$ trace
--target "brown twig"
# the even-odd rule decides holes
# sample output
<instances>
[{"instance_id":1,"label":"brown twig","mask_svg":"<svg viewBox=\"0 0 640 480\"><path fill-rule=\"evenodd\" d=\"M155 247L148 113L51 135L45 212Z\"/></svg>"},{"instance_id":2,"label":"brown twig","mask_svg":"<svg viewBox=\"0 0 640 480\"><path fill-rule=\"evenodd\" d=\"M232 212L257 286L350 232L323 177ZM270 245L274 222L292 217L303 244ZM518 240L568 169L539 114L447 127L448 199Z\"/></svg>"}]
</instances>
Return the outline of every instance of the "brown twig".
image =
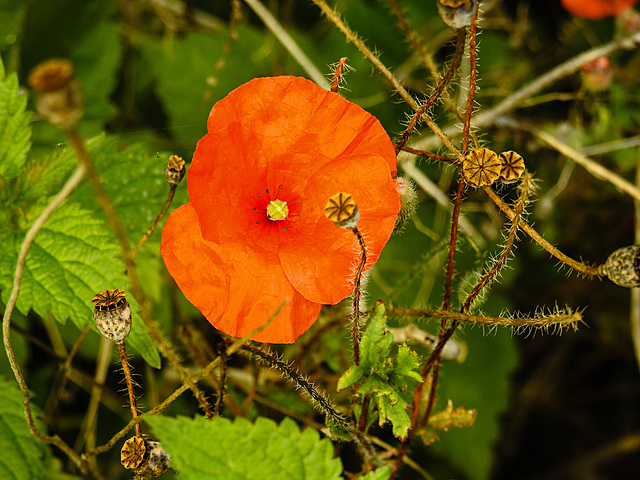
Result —
<instances>
[{"instance_id":1,"label":"brown twig","mask_svg":"<svg viewBox=\"0 0 640 480\"><path fill-rule=\"evenodd\" d=\"M352 309L353 321L352 337L353 345L353 356L355 365L359 365L360 360L359 345L359 322L361 314L360 310L361 286L362 273L367 261L366 245L365 244L364 239L356 227L353 231L358 241L362 253L360 262L356 270L355 277L355 283L353 293Z\"/></svg>"},{"instance_id":2,"label":"brown twig","mask_svg":"<svg viewBox=\"0 0 640 480\"><path fill-rule=\"evenodd\" d=\"M170 185L170 189L168 197L160 211L154 220L151 225L143 235L131 252L132 259L134 259L142 246L150 236L166 213L171 203L175 193L177 185Z\"/></svg>"},{"instance_id":3,"label":"brown twig","mask_svg":"<svg viewBox=\"0 0 640 480\"><path fill-rule=\"evenodd\" d=\"M134 383L131 371L131 369L126 352L125 342L116 344L123 370L128 393L130 407L132 414L132 418L136 419L139 415L134 387ZM136 423L135 428L136 436L142 436L142 433L140 423Z\"/></svg>"}]
</instances>

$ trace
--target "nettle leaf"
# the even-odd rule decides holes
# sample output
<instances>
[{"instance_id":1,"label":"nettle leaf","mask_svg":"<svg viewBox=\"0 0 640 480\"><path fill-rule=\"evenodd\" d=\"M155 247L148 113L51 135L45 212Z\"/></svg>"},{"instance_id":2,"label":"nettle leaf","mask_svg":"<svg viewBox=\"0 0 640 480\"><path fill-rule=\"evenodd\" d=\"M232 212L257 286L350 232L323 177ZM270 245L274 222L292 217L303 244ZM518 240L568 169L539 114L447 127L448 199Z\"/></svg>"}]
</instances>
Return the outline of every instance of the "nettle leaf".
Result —
<instances>
[{"instance_id":1,"label":"nettle leaf","mask_svg":"<svg viewBox=\"0 0 640 480\"><path fill-rule=\"evenodd\" d=\"M467 409L464 407L453 408L453 402L449 400L445 409L432 415L429 419L428 425L419 433L425 444L428 445L439 439L438 430L447 431L454 427L460 428L473 425L477 415L477 411L473 409Z\"/></svg>"},{"instance_id":2,"label":"nettle leaf","mask_svg":"<svg viewBox=\"0 0 640 480\"><path fill-rule=\"evenodd\" d=\"M0 377L0 448L2 455L0 462L0 478L8 480L37 479L44 479L44 466L42 460L45 454L45 445L37 440L30 432L26 423L22 400L22 394L15 383Z\"/></svg>"},{"instance_id":3,"label":"nettle leaf","mask_svg":"<svg viewBox=\"0 0 640 480\"><path fill-rule=\"evenodd\" d=\"M17 75L13 74L5 78L4 67L0 58L0 182L12 179L18 175L20 168L26 160L31 144L31 130L29 123L31 113L26 111L27 95L19 92L19 87Z\"/></svg>"},{"instance_id":4,"label":"nettle leaf","mask_svg":"<svg viewBox=\"0 0 640 480\"><path fill-rule=\"evenodd\" d=\"M378 468L377 470L369 472L365 475L357 478L360 480L388 480L391 476L391 467L384 467L382 468Z\"/></svg>"},{"instance_id":5,"label":"nettle leaf","mask_svg":"<svg viewBox=\"0 0 640 480\"><path fill-rule=\"evenodd\" d=\"M310 428L301 431L294 421L285 418L280 425L260 416L254 424L242 417L233 421L219 416L210 421L201 416L191 419L184 417L172 418L155 416L147 419L163 446L172 456L171 466L180 472L180 478L185 480L206 478L212 480L258 480L276 478L285 478L289 480L328 480L341 478L342 466L340 460L334 457L333 445L329 439L321 439L318 432Z\"/></svg>"},{"instance_id":6,"label":"nettle leaf","mask_svg":"<svg viewBox=\"0 0 640 480\"><path fill-rule=\"evenodd\" d=\"M377 405L380 425L391 422L395 437L405 439L411 424L410 412L411 402L410 393L417 382L423 382L420 373L420 363L418 355L405 344L400 345L394 354L393 349L394 337L386 331L386 321L385 308L383 302L378 302L372 313L362 336L360 365L351 366L338 381L338 391L360 382L355 393L358 397L370 395Z\"/></svg>"},{"instance_id":7,"label":"nettle leaf","mask_svg":"<svg viewBox=\"0 0 640 480\"><path fill-rule=\"evenodd\" d=\"M54 213L36 237L29 251L16 307L21 313L26 314L32 309L42 317L50 313L62 324L69 318L81 329L88 323L93 326L92 305L91 300L96 293L109 288L127 288L127 280L124 275L125 265L119 257L119 251L111 233L99 217L73 203L66 203ZM153 366L160 367L159 356L141 320L134 316L132 332L127 341L134 348ZM0 260L0 285L3 301L7 301L13 281L17 256L24 234L12 236L13 243L11 251L14 255L4 255Z\"/></svg>"},{"instance_id":8,"label":"nettle leaf","mask_svg":"<svg viewBox=\"0 0 640 480\"><path fill-rule=\"evenodd\" d=\"M53 456L49 447L35 438L31 433L27 425L24 412L21 392L14 379L8 380L0 375L0 450L3 454L0 458L0 477L4 480L21 480L25 479L36 480L72 480L80 478L62 472L63 465L61 461ZM37 424L40 413L37 405L31 403L32 411ZM39 425L40 430L43 426Z\"/></svg>"}]
</instances>

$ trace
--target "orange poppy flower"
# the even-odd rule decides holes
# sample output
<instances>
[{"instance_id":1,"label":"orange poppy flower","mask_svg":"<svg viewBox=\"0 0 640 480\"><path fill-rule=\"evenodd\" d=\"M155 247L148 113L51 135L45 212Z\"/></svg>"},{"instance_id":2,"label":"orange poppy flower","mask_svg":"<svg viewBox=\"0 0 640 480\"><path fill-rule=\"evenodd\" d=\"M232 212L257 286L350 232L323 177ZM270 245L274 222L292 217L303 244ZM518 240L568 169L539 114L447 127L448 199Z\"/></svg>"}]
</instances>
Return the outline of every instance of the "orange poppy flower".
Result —
<instances>
[{"instance_id":1,"label":"orange poppy flower","mask_svg":"<svg viewBox=\"0 0 640 480\"><path fill-rule=\"evenodd\" d=\"M608 17L612 17L634 6L638 0L561 0L562 6L573 15L582 18L590 20L599 20Z\"/></svg>"},{"instance_id":2,"label":"orange poppy flower","mask_svg":"<svg viewBox=\"0 0 640 480\"><path fill-rule=\"evenodd\" d=\"M241 86L214 105L208 119L208 133L198 142L187 177L190 202L178 208L169 216L162 235L161 252L168 270L184 294L215 327L232 336L245 336L266 322L286 299L284 308L269 326L254 336L254 340L272 343L292 343L316 321L322 304L335 304L351 293L355 268L362 255L353 232L337 228L323 215L327 200L338 191L350 191L362 215L358 227L367 244L367 269L375 262L392 233L400 205L393 179L396 173L395 149L384 129L374 117L353 103L302 78L285 76L255 79Z\"/></svg>"}]
</instances>

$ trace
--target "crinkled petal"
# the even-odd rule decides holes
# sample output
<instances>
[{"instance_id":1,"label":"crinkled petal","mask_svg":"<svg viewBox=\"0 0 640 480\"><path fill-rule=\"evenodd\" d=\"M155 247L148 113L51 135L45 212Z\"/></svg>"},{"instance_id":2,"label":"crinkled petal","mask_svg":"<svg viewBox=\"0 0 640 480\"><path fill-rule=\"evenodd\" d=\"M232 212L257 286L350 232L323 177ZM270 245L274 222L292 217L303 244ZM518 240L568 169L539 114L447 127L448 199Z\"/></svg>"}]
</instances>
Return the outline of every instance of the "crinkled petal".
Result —
<instances>
[{"instance_id":1,"label":"crinkled petal","mask_svg":"<svg viewBox=\"0 0 640 480\"><path fill-rule=\"evenodd\" d=\"M286 198L290 202L297 200L316 171L341 156L364 154L381 157L387 162L391 177L396 174L396 160L394 148L386 132L375 117L337 94L323 89L303 78L284 76L255 79L238 88L214 105L208 120L208 133L198 143L188 175L188 187L191 200L197 212L204 238L215 242L240 241L244 238L255 248L268 248L268 244L255 232L266 202L275 198Z\"/></svg>"},{"instance_id":2,"label":"crinkled petal","mask_svg":"<svg viewBox=\"0 0 640 480\"><path fill-rule=\"evenodd\" d=\"M169 217L163 230L161 252L168 270L187 299L202 312L213 326L226 333L235 337L245 336L264 324L277 310L286 299L286 306L267 327L252 338L257 341L272 343L292 343L314 323L318 316L321 305L308 300L295 290L284 274L276 253L255 252L241 244L233 243L219 245L204 239L200 232L197 215L191 203L187 203L173 212Z\"/></svg>"},{"instance_id":3,"label":"crinkled petal","mask_svg":"<svg viewBox=\"0 0 640 480\"><path fill-rule=\"evenodd\" d=\"M355 270L361 258L361 250L354 232L336 227L324 214L324 208L329 198L336 193L343 192L352 194L360 213L360 219L357 227L365 241L367 249L366 270L374 264L392 233L400 206L398 196L387 164L383 158L377 156L349 155L340 158L326 165L313 176L305 190L300 217L290 231L281 234L279 253L280 260L287 277L296 289L309 300L333 305L348 295L353 290Z\"/></svg>"}]
</instances>

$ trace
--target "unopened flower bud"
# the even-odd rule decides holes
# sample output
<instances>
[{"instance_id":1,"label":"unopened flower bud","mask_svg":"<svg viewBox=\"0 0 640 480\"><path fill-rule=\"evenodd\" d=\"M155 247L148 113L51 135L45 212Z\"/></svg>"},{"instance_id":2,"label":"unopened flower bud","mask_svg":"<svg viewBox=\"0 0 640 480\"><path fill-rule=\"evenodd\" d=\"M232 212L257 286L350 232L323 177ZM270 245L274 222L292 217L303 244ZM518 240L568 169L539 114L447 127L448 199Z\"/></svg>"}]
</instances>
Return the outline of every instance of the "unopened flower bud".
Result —
<instances>
[{"instance_id":1,"label":"unopened flower bud","mask_svg":"<svg viewBox=\"0 0 640 480\"><path fill-rule=\"evenodd\" d=\"M57 127L67 129L73 127L83 115L82 100L79 84L73 77L73 67L70 61L63 59L50 59L36 66L31 72L28 78L28 83L37 94L36 103L38 111L48 122Z\"/></svg>"},{"instance_id":2,"label":"unopened flower bud","mask_svg":"<svg viewBox=\"0 0 640 480\"><path fill-rule=\"evenodd\" d=\"M624 34L631 34L640 31L640 12L632 8L628 8L616 16L616 24L618 29Z\"/></svg>"},{"instance_id":3,"label":"unopened flower bud","mask_svg":"<svg viewBox=\"0 0 640 480\"><path fill-rule=\"evenodd\" d=\"M184 176L186 171L185 166L185 161L180 157L176 155L171 155L168 163L165 168L165 177L167 181L170 185L178 185Z\"/></svg>"},{"instance_id":4,"label":"unopened flower bud","mask_svg":"<svg viewBox=\"0 0 640 480\"><path fill-rule=\"evenodd\" d=\"M437 0L438 12L445 23L449 26L456 29L465 27L470 25L478 6L476 0Z\"/></svg>"},{"instance_id":5,"label":"unopened flower bud","mask_svg":"<svg viewBox=\"0 0 640 480\"><path fill-rule=\"evenodd\" d=\"M122 344L130 332L132 323L131 316L131 309L126 297L125 291L120 289L109 289L95 295L91 301L95 305L94 314L94 319L98 329L104 337L118 344Z\"/></svg>"},{"instance_id":6,"label":"unopened flower bud","mask_svg":"<svg viewBox=\"0 0 640 480\"><path fill-rule=\"evenodd\" d=\"M352 196L347 193L341 192L331 196L325 207L325 216L334 223L337 227L351 230L356 229L360 216L357 206Z\"/></svg>"},{"instance_id":7,"label":"unopened flower bud","mask_svg":"<svg viewBox=\"0 0 640 480\"><path fill-rule=\"evenodd\" d=\"M400 208L394 229L394 233L402 229L407 220L414 214L418 203L418 197L413 183L402 177L395 177L394 182L400 201Z\"/></svg>"},{"instance_id":8,"label":"unopened flower bud","mask_svg":"<svg viewBox=\"0 0 640 480\"><path fill-rule=\"evenodd\" d=\"M581 66L581 69L583 84L587 90L594 91L599 91L607 89L610 86L613 76L609 59L605 56L601 56Z\"/></svg>"},{"instance_id":9,"label":"unopened flower bud","mask_svg":"<svg viewBox=\"0 0 640 480\"><path fill-rule=\"evenodd\" d=\"M613 282L622 287L640 287L640 245L634 245L621 248L613 252L607 259L604 265L599 266L599 273L608 277Z\"/></svg>"}]
</instances>

